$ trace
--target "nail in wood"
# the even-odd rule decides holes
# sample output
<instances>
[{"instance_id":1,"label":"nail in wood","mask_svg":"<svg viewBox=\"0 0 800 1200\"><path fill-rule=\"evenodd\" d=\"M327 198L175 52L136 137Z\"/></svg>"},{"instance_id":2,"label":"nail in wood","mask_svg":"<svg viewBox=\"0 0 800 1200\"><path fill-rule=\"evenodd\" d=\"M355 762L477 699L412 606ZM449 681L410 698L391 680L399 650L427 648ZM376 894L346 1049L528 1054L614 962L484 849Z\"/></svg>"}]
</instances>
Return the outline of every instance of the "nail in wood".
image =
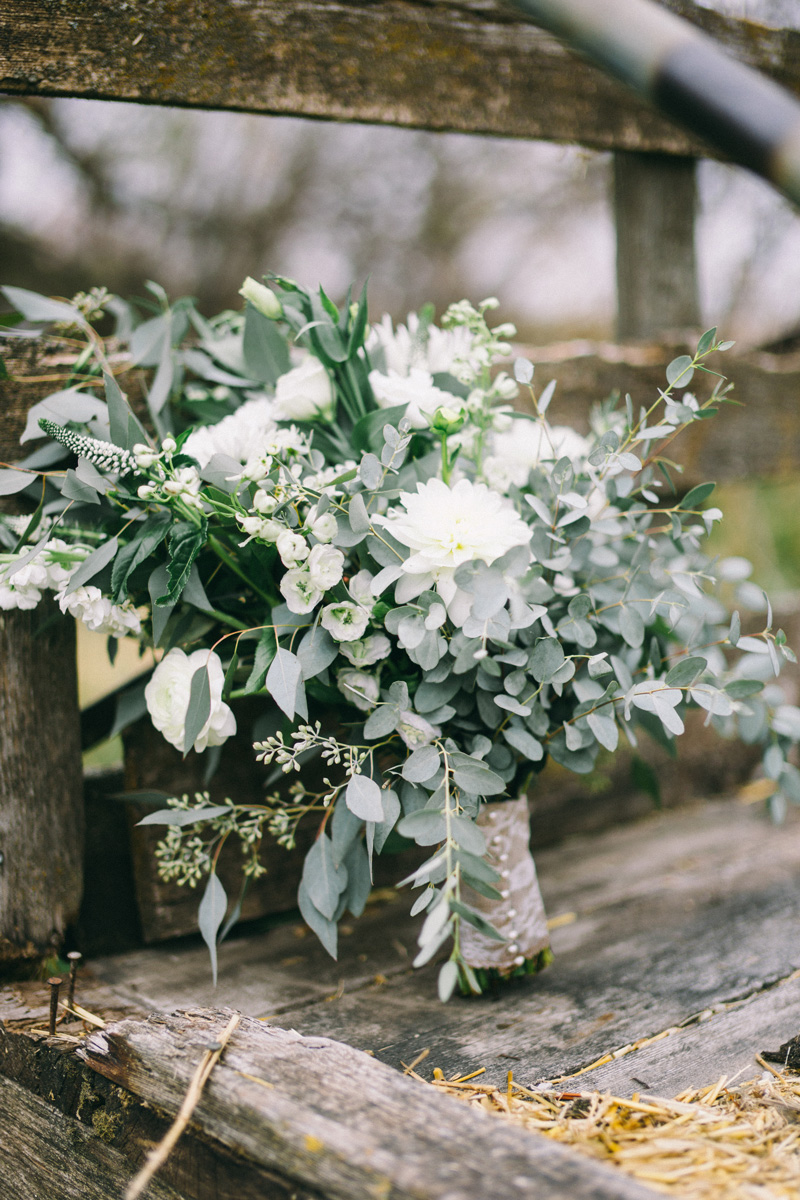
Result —
<instances>
[{"instance_id":1,"label":"nail in wood","mask_svg":"<svg viewBox=\"0 0 800 1200\"><path fill-rule=\"evenodd\" d=\"M66 956L70 964L70 971L68 985L67 1007L71 1010L74 1006L75 987L79 962L83 956L79 951L71 951Z\"/></svg>"},{"instance_id":2,"label":"nail in wood","mask_svg":"<svg viewBox=\"0 0 800 1200\"><path fill-rule=\"evenodd\" d=\"M58 1008L59 989L62 981L60 977L50 977L47 981L50 988L49 1035L54 1036L56 1032L56 1028Z\"/></svg>"}]
</instances>

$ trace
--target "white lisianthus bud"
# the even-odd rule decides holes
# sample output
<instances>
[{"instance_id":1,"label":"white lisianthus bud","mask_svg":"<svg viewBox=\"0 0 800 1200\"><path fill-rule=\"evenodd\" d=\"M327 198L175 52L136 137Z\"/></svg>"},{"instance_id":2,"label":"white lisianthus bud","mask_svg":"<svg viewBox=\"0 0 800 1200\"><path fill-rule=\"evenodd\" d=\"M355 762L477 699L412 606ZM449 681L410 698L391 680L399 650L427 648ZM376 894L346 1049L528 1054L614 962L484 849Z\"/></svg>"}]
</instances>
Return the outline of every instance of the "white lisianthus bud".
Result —
<instances>
[{"instance_id":1,"label":"white lisianthus bud","mask_svg":"<svg viewBox=\"0 0 800 1200\"><path fill-rule=\"evenodd\" d=\"M277 381L275 393L275 415L278 419L308 421L316 418L331 422L335 411L335 397L332 383L327 371L319 360L309 355L302 364L283 375Z\"/></svg>"},{"instance_id":2,"label":"white lisianthus bud","mask_svg":"<svg viewBox=\"0 0 800 1200\"><path fill-rule=\"evenodd\" d=\"M201 648L188 656L180 649L174 648L158 664L145 690L145 700L153 724L173 746L183 751L186 719L188 712L192 678L197 669L207 666L210 688L211 709L207 720L195 739L194 749L201 753L208 745L219 745L236 732L236 720L229 706L222 701L224 674L221 662L217 654Z\"/></svg>"},{"instance_id":3,"label":"white lisianthus bud","mask_svg":"<svg viewBox=\"0 0 800 1200\"><path fill-rule=\"evenodd\" d=\"M166 481L163 485L163 490L167 495L175 497L179 496L184 490L183 485L176 479Z\"/></svg>"},{"instance_id":4,"label":"white lisianthus bud","mask_svg":"<svg viewBox=\"0 0 800 1200\"><path fill-rule=\"evenodd\" d=\"M379 685L377 679L365 672L353 669L344 669L337 673L337 686L348 701L361 711L368 711L374 708L379 696Z\"/></svg>"},{"instance_id":5,"label":"white lisianthus bud","mask_svg":"<svg viewBox=\"0 0 800 1200\"><path fill-rule=\"evenodd\" d=\"M154 465L160 458L160 453L154 449L145 444L140 443L133 446L132 453L137 466L141 469L147 469Z\"/></svg>"},{"instance_id":6,"label":"white lisianthus bud","mask_svg":"<svg viewBox=\"0 0 800 1200\"><path fill-rule=\"evenodd\" d=\"M365 639L355 641L342 645L341 650L342 654L356 667L363 667L371 665L389 655L391 651L391 643L385 635L378 634L370 636Z\"/></svg>"},{"instance_id":7,"label":"white lisianthus bud","mask_svg":"<svg viewBox=\"0 0 800 1200\"><path fill-rule=\"evenodd\" d=\"M441 729L433 725L420 715L409 711L403 711L400 715L400 722L397 727L397 731L403 741L412 751L422 746L430 744L434 739L441 736Z\"/></svg>"},{"instance_id":8,"label":"white lisianthus bud","mask_svg":"<svg viewBox=\"0 0 800 1200\"><path fill-rule=\"evenodd\" d=\"M256 512L263 514L271 514L277 506L278 502L274 495L268 493L262 489L258 489L253 498L252 505Z\"/></svg>"},{"instance_id":9,"label":"white lisianthus bud","mask_svg":"<svg viewBox=\"0 0 800 1200\"><path fill-rule=\"evenodd\" d=\"M248 276L239 290L239 294L243 296L254 308L268 318L274 320L279 319L283 314L282 305L273 291L265 285Z\"/></svg>"},{"instance_id":10,"label":"white lisianthus bud","mask_svg":"<svg viewBox=\"0 0 800 1200\"><path fill-rule=\"evenodd\" d=\"M308 545L302 536L287 529L276 538L276 548L284 566L293 567L308 557L309 553Z\"/></svg>"},{"instance_id":11,"label":"white lisianthus bud","mask_svg":"<svg viewBox=\"0 0 800 1200\"><path fill-rule=\"evenodd\" d=\"M324 591L336 586L342 578L344 563L344 555L342 551L329 545L319 545L313 546L308 558L308 568L311 580L314 586Z\"/></svg>"},{"instance_id":12,"label":"white lisianthus bud","mask_svg":"<svg viewBox=\"0 0 800 1200\"><path fill-rule=\"evenodd\" d=\"M289 569L279 583L280 590L291 612L298 614L305 614L313 610L322 598L323 592L312 583L307 566Z\"/></svg>"},{"instance_id":13,"label":"white lisianthus bud","mask_svg":"<svg viewBox=\"0 0 800 1200\"><path fill-rule=\"evenodd\" d=\"M277 521L259 516L244 516L238 513L236 519L241 526L243 531L248 534L250 538L255 538L267 542L275 542L282 532L286 531L286 526Z\"/></svg>"},{"instance_id":14,"label":"white lisianthus bud","mask_svg":"<svg viewBox=\"0 0 800 1200\"><path fill-rule=\"evenodd\" d=\"M376 602L376 598L371 589L372 582L374 577L368 570L363 569L350 578L349 585L350 595L355 602L371 612Z\"/></svg>"},{"instance_id":15,"label":"white lisianthus bud","mask_svg":"<svg viewBox=\"0 0 800 1200\"><path fill-rule=\"evenodd\" d=\"M348 602L327 605L322 611L321 623L335 641L342 642L351 642L359 640L362 636L368 624L370 614L361 607Z\"/></svg>"},{"instance_id":16,"label":"white lisianthus bud","mask_svg":"<svg viewBox=\"0 0 800 1200\"><path fill-rule=\"evenodd\" d=\"M306 526L311 534L321 543L330 543L338 531L338 523L336 517L330 512L326 512L319 516L316 515L316 508L312 508L309 512L306 521Z\"/></svg>"},{"instance_id":17,"label":"white lisianthus bud","mask_svg":"<svg viewBox=\"0 0 800 1200\"><path fill-rule=\"evenodd\" d=\"M143 500L148 500L153 498L157 493L158 490L155 484L144 484L138 487L137 492L138 497Z\"/></svg>"},{"instance_id":18,"label":"white lisianthus bud","mask_svg":"<svg viewBox=\"0 0 800 1200\"><path fill-rule=\"evenodd\" d=\"M175 473L175 477L185 491L195 494L200 490L201 485L201 481L199 473L195 467L185 467L178 469Z\"/></svg>"},{"instance_id":19,"label":"white lisianthus bud","mask_svg":"<svg viewBox=\"0 0 800 1200\"><path fill-rule=\"evenodd\" d=\"M162 441L162 450L167 454L173 454L177 448L177 444L174 438L169 436Z\"/></svg>"}]
</instances>

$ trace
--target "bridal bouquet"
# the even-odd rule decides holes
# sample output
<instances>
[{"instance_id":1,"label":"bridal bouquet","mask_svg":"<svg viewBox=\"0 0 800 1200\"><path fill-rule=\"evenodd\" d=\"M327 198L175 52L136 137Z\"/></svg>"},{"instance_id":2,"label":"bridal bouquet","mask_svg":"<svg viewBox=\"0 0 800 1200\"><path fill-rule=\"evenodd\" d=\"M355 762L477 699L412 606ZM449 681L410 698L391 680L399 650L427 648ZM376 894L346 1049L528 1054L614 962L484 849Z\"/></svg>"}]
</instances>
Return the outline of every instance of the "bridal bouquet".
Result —
<instances>
[{"instance_id":1,"label":"bridal bouquet","mask_svg":"<svg viewBox=\"0 0 800 1200\"><path fill-rule=\"evenodd\" d=\"M527 852L526 794L548 758L577 773L591 773L600 748L614 753L622 737L635 747L642 730L669 746L683 732L685 710L699 706L724 736L762 743L774 810L800 798L800 773L789 759L800 734L800 714L772 681L785 660L796 661L741 558L713 563L701 548L721 510L708 506L712 482L684 491L669 447L681 428L712 416L729 395L711 361L728 346L710 329L692 355L673 360L658 395L596 410L588 438L549 419L553 385L535 388L533 363L511 356L512 326L486 323L494 302L452 304L437 325L427 308L401 325L369 323L365 295L340 307L284 277L243 285L244 309L205 320L186 299L173 304L152 284L148 313L100 292L59 302L16 288L3 290L19 321L7 317L6 336L54 325L76 342L75 359L64 387L32 408L22 441L49 439L26 459L0 472L0 492L29 496L31 515L2 519L0 608L30 608L51 592L60 609L114 639L129 635L156 649L157 663L142 692L153 725L182 753L213 751L236 731L236 698L262 695L272 726L254 750L264 766L268 795L212 805L204 795L178 797L144 820L167 827L158 852L163 877L204 887L198 921L213 956L230 905L214 868L223 842L241 839L245 879L260 874L259 845L269 834L291 849L299 821L316 823L297 898L301 913L333 955L341 914L362 912L370 889L373 855L403 838L428 850L406 882L419 890L412 911L423 914L417 966L451 944L438 978L442 1000L457 986L477 994L491 975L535 971L548 959L546 926ZM719 600L717 580L762 612L747 632ZM102 312L118 321L115 336L100 338L94 326ZM521 832L506 837L503 817L522 808Z\"/></svg>"}]
</instances>

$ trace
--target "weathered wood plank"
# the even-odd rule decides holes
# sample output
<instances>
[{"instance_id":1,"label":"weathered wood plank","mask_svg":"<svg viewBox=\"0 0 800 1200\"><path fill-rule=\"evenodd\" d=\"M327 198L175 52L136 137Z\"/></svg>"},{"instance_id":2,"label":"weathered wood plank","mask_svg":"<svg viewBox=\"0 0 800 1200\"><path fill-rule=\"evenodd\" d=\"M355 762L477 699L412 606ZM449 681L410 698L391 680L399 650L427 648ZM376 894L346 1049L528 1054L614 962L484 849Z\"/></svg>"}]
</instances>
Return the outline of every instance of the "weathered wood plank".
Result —
<instances>
[{"instance_id":1,"label":"weathered wood plank","mask_svg":"<svg viewBox=\"0 0 800 1200\"><path fill-rule=\"evenodd\" d=\"M719 355L711 365L734 383L733 397L744 407L723 406L715 419L698 422L682 432L672 447L675 457L686 468L679 484L688 487L703 480L740 481L747 478L795 476L800 468L800 356L752 351ZM547 417L554 423L571 423L586 430L590 406L614 394L630 392L637 412L640 404L651 405L665 381L664 368L675 355L694 351L694 345L617 345L584 341L575 341L542 347L526 347L524 352L536 365L536 377L539 387L553 377L559 384ZM703 391L702 381L696 381L699 395L704 396L711 390Z\"/></svg>"},{"instance_id":2,"label":"weathered wood plank","mask_svg":"<svg viewBox=\"0 0 800 1200\"><path fill-rule=\"evenodd\" d=\"M617 315L617 338L622 341L633 338L656 338L671 330L694 329L701 322L694 241L694 223L696 203L696 159L671 156L620 152L614 155L613 183L616 242Z\"/></svg>"},{"instance_id":3,"label":"weathered wood plank","mask_svg":"<svg viewBox=\"0 0 800 1200\"><path fill-rule=\"evenodd\" d=\"M64 1200L118 1200L131 1176L131 1165L126 1157L100 1139L91 1127L64 1115L51 1105L10 1080L0 1077L0 1152L3 1164L3 1200L39 1200L51 1196ZM148 1195L153 1200L181 1200L180 1193L156 1178Z\"/></svg>"},{"instance_id":4,"label":"weathered wood plank","mask_svg":"<svg viewBox=\"0 0 800 1200\"><path fill-rule=\"evenodd\" d=\"M730 1079L735 1075L740 1082L758 1075L763 1069L754 1058L765 1049L773 1051L800 1032L800 980L792 978L738 1005L711 1015L705 1021L670 1034L668 1038L581 1076L580 1087L629 1095L642 1088L653 1094L672 1096L701 1082L711 1084L724 1074Z\"/></svg>"},{"instance_id":5,"label":"weathered wood plank","mask_svg":"<svg viewBox=\"0 0 800 1200\"><path fill-rule=\"evenodd\" d=\"M192 1121L203 1136L266 1168L321 1192L332 1200L379 1196L385 1200L482 1200L487 1195L526 1195L625 1200L649 1200L655 1192L545 1139L493 1122L487 1114L471 1111L349 1047L325 1038L309 1038L244 1018L211 1076ZM227 1023L229 1010L194 1010L122 1023L87 1038L82 1054L92 1069L167 1113L177 1111L204 1045L215 1039Z\"/></svg>"},{"instance_id":6,"label":"weathered wood plank","mask_svg":"<svg viewBox=\"0 0 800 1200\"><path fill-rule=\"evenodd\" d=\"M665 814L649 822L589 838L576 838L537 856L541 886L551 918L571 911L576 919L553 931L554 964L542 976L503 991L493 1002L455 1001L443 1009L435 998L432 972L390 978L378 997L362 992L345 993L335 1004L284 1011L277 1020L305 1032L341 1038L397 1066L429 1048L424 1071L439 1065L447 1074L486 1068L486 1081L502 1084L509 1069L525 1085L569 1074L638 1039L650 1037L718 1003L744 997L789 975L800 963L795 937L800 851L790 830L770 828L753 810L716 803L696 812Z\"/></svg>"},{"instance_id":7,"label":"weathered wood plank","mask_svg":"<svg viewBox=\"0 0 800 1200\"><path fill-rule=\"evenodd\" d=\"M240 0L235 5L216 0L145 0L124 7L113 0L73 0L67 7L56 0L5 0L0 18L0 90L13 94L73 96L254 111L580 143L602 149L644 150L683 155L705 152L700 145L497 0ZM790 89L800 92L800 31L771 29L711 12L686 0L672 0L668 5L714 35L737 57L767 72Z\"/></svg>"}]
</instances>

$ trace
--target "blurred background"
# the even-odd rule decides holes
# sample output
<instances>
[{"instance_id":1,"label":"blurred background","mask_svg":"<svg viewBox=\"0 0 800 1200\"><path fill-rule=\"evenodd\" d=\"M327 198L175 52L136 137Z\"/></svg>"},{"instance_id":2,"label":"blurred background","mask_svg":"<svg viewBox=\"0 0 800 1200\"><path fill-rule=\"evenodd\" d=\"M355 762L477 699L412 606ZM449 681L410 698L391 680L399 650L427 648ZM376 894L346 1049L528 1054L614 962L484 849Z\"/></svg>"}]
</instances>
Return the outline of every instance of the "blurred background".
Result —
<instances>
[{"instance_id":1,"label":"blurred background","mask_svg":"<svg viewBox=\"0 0 800 1200\"><path fill-rule=\"evenodd\" d=\"M522 341L535 346L574 338L613 339L615 318L614 237L610 198L611 156L574 147L233 113L194 111L95 101L0 98L0 281L66 297L99 284L127 296L141 293L145 279L156 278L172 296L193 294L207 314L242 303L236 293L244 277L270 269L323 287L336 298L369 275L372 314L388 311L398 320L430 299L439 311L453 299L499 296L499 318L516 322ZM736 168L707 160L700 163L696 239L704 328L713 325L742 345L800 349L800 216L765 183ZM777 593L800 589L800 484L750 482L723 488L718 502L728 515L715 548L751 557L763 584ZM800 4L795 0L711 0L708 6L769 24L800 28ZM108 678L90 673L82 680L85 700L109 688ZM83 659L105 657L85 649Z\"/></svg>"}]
</instances>

